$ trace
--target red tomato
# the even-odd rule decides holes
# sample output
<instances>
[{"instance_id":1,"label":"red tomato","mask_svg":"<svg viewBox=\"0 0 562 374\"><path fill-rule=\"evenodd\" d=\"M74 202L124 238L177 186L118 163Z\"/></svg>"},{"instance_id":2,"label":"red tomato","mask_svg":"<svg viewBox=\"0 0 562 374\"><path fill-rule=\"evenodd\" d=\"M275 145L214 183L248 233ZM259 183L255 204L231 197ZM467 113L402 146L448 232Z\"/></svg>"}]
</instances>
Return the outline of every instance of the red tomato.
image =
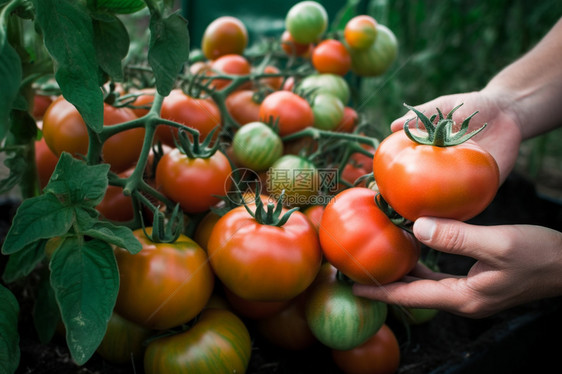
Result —
<instances>
[{"instance_id":1,"label":"red tomato","mask_svg":"<svg viewBox=\"0 0 562 374\"><path fill-rule=\"evenodd\" d=\"M133 233L143 246L142 250L134 255L118 247L115 252L120 274L120 286L115 308L120 315L136 323L151 329L166 329L178 326L189 321L199 314L209 299L213 290L214 282L214 277L208 262L208 258L204 250L191 239L182 234L174 243L154 243L144 233L143 229L137 229ZM145 230L150 234L153 229L149 227Z\"/></svg>"},{"instance_id":2,"label":"red tomato","mask_svg":"<svg viewBox=\"0 0 562 374\"><path fill-rule=\"evenodd\" d=\"M180 89L175 89L163 100L161 112L161 117L165 119L171 120L192 128L197 129L200 133L200 140L204 139L214 128L221 125L221 113L216 103L210 99L196 98L184 94ZM159 125L156 131L156 137L163 143L171 147L175 146L174 140L177 136L178 128L165 125Z\"/></svg>"},{"instance_id":3,"label":"red tomato","mask_svg":"<svg viewBox=\"0 0 562 374\"><path fill-rule=\"evenodd\" d=\"M251 319L259 319L268 317L278 312L288 305L288 301L270 301L248 300L241 297L224 287L225 295L228 302L234 312L240 316Z\"/></svg>"},{"instance_id":4,"label":"red tomato","mask_svg":"<svg viewBox=\"0 0 562 374\"><path fill-rule=\"evenodd\" d=\"M323 213L319 233L322 249L326 259L335 267L355 282L369 284L385 284L400 279L410 271L418 261L420 252L420 245L412 235L392 223L388 217L379 209L374 200L376 193L368 188L358 187L353 187L339 193L329 202Z\"/></svg>"},{"instance_id":5,"label":"red tomato","mask_svg":"<svg viewBox=\"0 0 562 374\"><path fill-rule=\"evenodd\" d=\"M47 145L43 136L41 139L35 142L35 158L39 181L40 187L42 189L46 186L55 168L58 161L59 157L55 155Z\"/></svg>"},{"instance_id":6,"label":"red tomato","mask_svg":"<svg viewBox=\"0 0 562 374\"><path fill-rule=\"evenodd\" d=\"M78 111L73 105L60 96L49 107L44 115L42 128L45 141L51 150L58 156L64 151L68 152L74 155L87 155L89 140L86 125ZM144 128L134 128L114 135L107 139L103 145L102 156L103 160L111 165L112 171L119 172L126 170L137 161L141 151L145 132ZM104 103L104 126L112 126L138 118L130 108L117 108Z\"/></svg>"},{"instance_id":7,"label":"red tomato","mask_svg":"<svg viewBox=\"0 0 562 374\"><path fill-rule=\"evenodd\" d=\"M400 349L398 341L392 330L384 323L381 328L371 338L361 345L350 350L332 350L332 357L337 366L346 374L392 374L397 372L400 362Z\"/></svg>"},{"instance_id":8,"label":"red tomato","mask_svg":"<svg viewBox=\"0 0 562 374\"><path fill-rule=\"evenodd\" d=\"M311 43L298 43L294 40L289 31L285 30L282 34L281 39L281 46L285 53L291 56L308 57L312 53L313 47Z\"/></svg>"},{"instance_id":9,"label":"red tomato","mask_svg":"<svg viewBox=\"0 0 562 374\"><path fill-rule=\"evenodd\" d=\"M256 101L255 98L256 92L252 90L239 90L233 92L226 97L225 104L228 112L231 116L238 124L242 125L253 122L259 121L259 114L261 102Z\"/></svg>"},{"instance_id":10,"label":"red tomato","mask_svg":"<svg viewBox=\"0 0 562 374\"><path fill-rule=\"evenodd\" d=\"M206 252L207 248L208 240L211 234L213 228L216 223L221 216L213 211L208 211L198 224L193 238Z\"/></svg>"},{"instance_id":11,"label":"red tomato","mask_svg":"<svg viewBox=\"0 0 562 374\"><path fill-rule=\"evenodd\" d=\"M367 15L358 15L349 20L346 24L344 30L344 38L348 46L353 49L362 50L369 48L375 41L377 36L377 23L375 19Z\"/></svg>"},{"instance_id":12,"label":"red tomato","mask_svg":"<svg viewBox=\"0 0 562 374\"><path fill-rule=\"evenodd\" d=\"M224 16L216 19L208 25L204 32L201 43L202 51L207 59L213 60L227 54L242 54L248 43L248 33L245 25L237 18L229 16Z\"/></svg>"},{"instance_id":13,"label":"red tomato","mask_svg":"<svg viewBox=\"0 0 562 374\"><path fill-rule=\"evenodd\" d=\"M103 217L110 220L122 222L125 222L133 219L134 215L132 200L132 198L123 194L123 188L118 186L108 185L106 192L101 202L96 207ZM121 177L125 178L130 176L135 169L132 168L120 174Z\"/></svg>"},{"instance_id":14,"label":"red tomato","mask_svg":"<svg viewBox=\"0 0 562 374\"><path fill-rule=\"evenodd\" d=\"M51 96L45 95L35 94L33 98L32 113L33 118L38 119L36 120L42 119L44 114L51 103L52 103L53 99Z\"/></svg>"},{"instance_id":15,"label":"red tomato","mask_svg":"<svg viewBox=\"0 0 562 374\"><path fill-rule=\"evenodd\" d=\"M247 59L243 56L238 54L228 54L222 56L211 62L210 67L212 71L212 75L238 75L242 76L251 74L251 65ZM214 79L211 85L215 89L219 90L229 85L233 81L230 79ZM247 88L251 84L247 83L238 87L240 88Z\"/></svg>"},{"instance_id":16,"label":"red tomato","mask_svg":"<svg viewBox=\"0 0 562 374\"><path fill-rule=\"evenodd\" d=\"M322 257L315 229L304 215L297 211L293 212L287 222L280 227L262 223L253 218L244 207L240 206L229 211L216 223L209 240L208 248L209 258L216 275L228 289L244 299L263 301L285 301L293 298L302 292L311 284L320 268ZM256 205L250 205L252 210Z\"/></svg>"},{"instance_id":17,"label":"red tomato","mask_svg":"<svg viewBox=\"0 0 562 374\"><path fill-rule=\"evenodd\" d=\"M330 73L343 76L351 69L351 56L343 43L334 39L326 39L317 45L312 53L312 63L315 69L320 73Z\"/></svg>"},{"instance_id":18,"label":"red tomato","mask_svg":"<svg viewBox=\"0 0 562 374\"><path fill-rule=\"evenodd\" d=\"M314 115L311 107L308 101L291 91L276 91L265 97L260 106L260 121L267 123L272 123L276 121L279 129L279 135L284 136L304 129L314 124Z\"/></svg>"},{"instance_id":19,"label":"red tomato","mask_svg":"<svg viewBox=\"0 0 562 374\"><path fill-rule=\"evenodd\" d=\"M216 374L245 373L249 363L252 349L251 338L247 328L241 319L228 310L208 308L204 310L193 326L185 331L172 335L168 335L151 341L146 350L144 358L144 373L149 374L178 373L211 373Z\"/></svg>"},{"instance_id":20,"label":"red tomato","mask_svg":"<svg viewBox=\"0 0 562 374\"><path fill-rule=\"evenodd\" d=\"M316 230L318 232L321 221L322 216L325 208L323 205L312 205L304 210L303 212L308 219L312 223Z\"/></svg>"},{"instance_id":21,"label":"red tomato","mask_svg":"<svg viewBox=\"0 0 562 374\"><path fill-rule=\"evenodd\" d=\"M149 112L149 107L151 107L154 100L154 96L156 91L154 88L147 88L135 93L140 95L131 103L133 112L138 116L136 117L141 117L145 115Z\"/></svg>"},{"instance_id":22,"label":"red tomato","mask_svg":"<svg viewBox=\"0 0 562 374\"><path fill-rule=\"evenodd\" d=\"M386 201L398 214L411 221L423 216L449 218L463 221L472 218L484 210L491 202L495 196L499 185L499 171L496 161L489 153L470 140L459 145L443 147L419 144L409 139L402 129L390 135L378 147L373 159L373 171L380 193Z\"/></svg>"},{"instance_id":23,"label":"red tomato","mask_svg":"<svg viewBox=\"0 0 562 374\"><path fill-rule=\"evenodd\" d=\"M283 76L276 77L271 77L259 78L259 82L274 91L281 90L283 83ZM280 69L275 66L271 65L267 65L263 70L263 74L280 74Z\"/></svg>"},{"instance_id":24,"label":"red tomato","mask_svg":"<svg viewBox=\"0 0 562 374\"><path fill-rule=\"evenodd\" d=\"M355 128L358 122L359 118L357 111L353 108L349 106L345 106L342 120L340 122L333 131L348 132L352 132Z\"/></svg>"},{"instance_id":25,"label":"red tomato","mask_svg":"<svg viewBox=\"0 0 562 374\"><path fill-rule=\"evenodd\" d=\"M229 191L232 181L230 177L232 170L231 166L227 158L222 152L218 151L208 158L190 158L176 148L165 154L157 164L155 181L157 187L162 193L175 202L179 203L182 209L188 213L202 213L221 200L216 196L224 196Z\"/></svg>"}]
</instances>

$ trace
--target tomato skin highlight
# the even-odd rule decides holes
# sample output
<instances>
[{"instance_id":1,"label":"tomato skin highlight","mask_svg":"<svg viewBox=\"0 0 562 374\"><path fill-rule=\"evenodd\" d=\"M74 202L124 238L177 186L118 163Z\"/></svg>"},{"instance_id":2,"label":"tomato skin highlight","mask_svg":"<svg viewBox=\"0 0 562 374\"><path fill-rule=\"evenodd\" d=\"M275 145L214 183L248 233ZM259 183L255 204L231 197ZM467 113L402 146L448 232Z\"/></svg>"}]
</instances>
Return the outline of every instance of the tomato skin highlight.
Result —
<instances>
[{"instance_id":1,"label":"tomato skin highlight","mask_svg":"<svg viewBox=\"0 0 562 374\"><path fill-rule=\"evenodd\" d=\"M474 142L470 141L455 146L439 147L419 144L414 142L401 130L390 135L381 142L373 158L373 171L380 193L389 205L404 218L413 221L422 216L448 218L464 221L474 217L485 209L495 197L499 184L499 169L494 158Z\"/></svg>"},{"instance_id":2,"label":"tomato skin highlight","mask_svg":"<svg viewBox=\"0 0 562 374\"><path fill-rule=\"evenodd\" d=\"M418 261L420 253L420 244L412 235L397 226L379 209L374 200L376 192L370 189L362 187L354 187L345 190L336 195L326 207L322 216L319 232L320 242L326 259L344 274L357 283L380 285L396 281L408 273Z\"/></svg>"},{"instance_id":3,"label":"tomato skin highlight","mask_svg":"<svg viewBox=\"0 0 562 374\"><path fill-rule=\"evenodd\" d=\"M115 309L121 316L149 329L166 329L178 326L191 320L204 308L212 293L214 285L214 276L208 262L207 254L199 245L185 235L181 235L174 243L154 243L145 235L143 229L137 229L133 233L143 246L142 250L134 255L118 247L115 252L120 274L120 286ZM146 230L149 234L153 231L149 226Z\"/></svg>"},{"instance_id":4,"label":"tomato skin highlight","mask_svg":"<svg viewBox=\"0 0 562 374\"><path fill-rule=\"evenodd\" d=\"M215 374L242 373L246 372L251 357L251 338L247 328L241 319L229 310L210 308L204 310L195 325L183 332L153 340L147 347L144 359L144 369L146 374L180 373L211 373Z\"/></svg>"},{"instance_id":5,"label":"tomato skin highlight","mask_svg":"<svg viewBox=\"0 0 562 374\"><path fill-rule=\"evenodd\" d=\"M326 39L318 44L314 49L312 53L312 64L319 73L329 73L344 76L351 68L351 56L343 43L334 39Z\"/></svg>"},{"instance_id":6,"label":"tomato skin highlight","mask_svg":"<svg viewBox=\"0 0 562 374\"><path fill-rule=\"evenodd\" d=\"M259 223L241 206L228 211L215 225L208 243L208 252L211 266L217 276L230 291L247 300L266 301L285 301L293 298L305 290L313 281L320 268L322 257L317 235L312 225L301 212L295 211L284 225L280 227Z\"/></svg>"}]
</instances>

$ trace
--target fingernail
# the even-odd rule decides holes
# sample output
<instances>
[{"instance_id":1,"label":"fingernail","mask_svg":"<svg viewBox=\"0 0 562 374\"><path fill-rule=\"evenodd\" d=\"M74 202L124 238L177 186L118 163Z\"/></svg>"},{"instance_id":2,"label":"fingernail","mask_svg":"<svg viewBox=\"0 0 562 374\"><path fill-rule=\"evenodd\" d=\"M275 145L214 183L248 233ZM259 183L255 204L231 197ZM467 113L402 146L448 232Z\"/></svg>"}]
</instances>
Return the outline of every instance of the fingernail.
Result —
<instances>
[{"instance_id":1,"label":"fingernail","mask_svg":"<svg viewBox=\"0 0 562 374\"><path fill-rule=\"evenodd\" d=\"M422 217L415 221L414 226L414 233L417 238L422 241L430 241L435 231L436 227L434 220L430 218L424 218Z\"/></svg>"}]
</instances>

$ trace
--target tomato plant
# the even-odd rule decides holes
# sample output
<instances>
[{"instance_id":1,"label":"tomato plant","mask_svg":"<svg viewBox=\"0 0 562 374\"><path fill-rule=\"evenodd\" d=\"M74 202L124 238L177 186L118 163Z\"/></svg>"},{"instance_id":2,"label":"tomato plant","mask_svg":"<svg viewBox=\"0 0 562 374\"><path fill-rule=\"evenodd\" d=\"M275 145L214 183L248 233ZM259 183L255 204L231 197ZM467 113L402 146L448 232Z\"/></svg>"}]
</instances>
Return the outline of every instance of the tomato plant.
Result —
<instances>
[{"instance_id":1,"label":"tomato plant","mask_svg":"<svg viewBox=\"0 0 562 374\"><path fill-rule=\"evenodd\" d=\"M305 316L311 331L322 344L334 349L351 349L363 343L379 330L385 321L387 314L387 305L381 302L355 296L352 291L352 284L348 281L340 278L337 269L328 263L325 263L312 286L307 292L305 307Z\"/></svg>"},{"instance_id":2,"label":"tomato plant","mask_svg":"<svg viewBox=\"0 0 562 374\"><path fill-rule=\"evenodd\" d=\"M267 206L267 212L258 198L257 205L235 207L221 217L215 225L208 243L209 260L216 275L230 291L247 300L268 301L283 301L291 299L305 290L315 278L320 266L322 257L316 232L305 216L299 211L288 212L284 209L275 211L272 204Z\"/></svg>"},{"instance_id":3,"label":"tomato plant","mask_svg":"<svg viewBox=\"0 0 562 374\"><path fill-rule=\"evenodd\" d=\"M241 55L244 51L248 43L248 33L245 25L240 19L230 16L223 16L216 19L207 26L202 37L201 46L203 53L208 60L213 60L227 54L237 54Z\"/></svg>"},{"instance_id":4,"label":"tomato plant","mask_svg":"<svg viewBox=\"0 0 562 374\"><path fill-rule=\"evenodd\" d=\"M247 328L241 319L228 310L208 308L204 310L193 326L182 332L152 340L146 349L144 360L144 371L148 374L157 374L171 372L210 373L244 373L248 366L251 354L251 339Z\"/></svg>"},{"instance_id":5,"label":"tomato plant","mask_svg":"<svg viewBox=\"0 0 562 374\"><path fill-rule=\"evenodd\" d=\"M261 102L258 98L255 91L248 89L243 89L239 90L235 90L226 97L225 101L225 105L230 116L240 125L244 125L251 122L259 121L260 117L259 114Z\"/></svg>"},{"instance_id":6,"label":"tomato plant","mask_svg":"<svg viewBox=\"0 0 562 374\"><path fill-rule=\"evenodd\" d=\"M132 200L130 196L126 196L123 192L123 188L119 186L109 185L101 202L96 207L103 217L110 220L125 222L133 219L134 213ZM134 169L130 169L119 174L124 178L129 177L132 173Z\"/></svg>"},{"instance_id":7,"label":"tomato plant","mask_svg":"<svg viewBox=\"0 0 562 374\"><path fill-rule=\"evenodd\" d=\"M233 148L234 156L241 166L249 168L257 172L266 170L278 159L282 156L283 150L283 143L280 137L273 129L260 121L246 124L235 133L232 144Z\"/></svg>"},{"instance_id":8,"label":"tomato plant","mask_svg":"<svg viewBox=\"0 0 562 374\"><path fill-rule=\"evenodd\" d=\"M420 245L413 236L393 223L385 213L375 203L376 192L364 187L353 187L338 193L327 205L322 216L319 233L322 249L326 259L344 274L358 283L383 284L398 280L409 272L418 261L420 253Z\"/></svg>"},{"instance_id":9,"label":"tomato plant","mask_svg":"<svg viewBox=\"0 0 562 374\"><path fill-rule=\"evenodd\" d=\"M393 32L387 27L381 24L377 24L377 35L375 41L369 48L362 50L358 50L350 49L351 61L351 71L360 76L379 76L386 72L397 58L398 50L398 42Z\"/></svg>"},{"instance_id":10,"label":"tomato plant","mask_svg":"<svg viewBox=\"0 0 562 374\"><path fill-rule=\"evenodd\" d=\"M146 3L142 0L97 0L96 4L99 9L107 10L114 13L121 14L128 14L136 12L146 7Z\"/></svg>"},{"instance_id":11,"label":"tomato plant","mask_svg":"<svg viewBox=\"0 0 562 374\"><path fill-rule=\"evenodd\" d=\"M394 333L387 324L383 324L377 332L363 344L349 350L332 350L332 357L337 366L346 374L393 374L398 370L400 363L400 347L397 339Z\"/></svg>"},{"instance_id":12,"label":"tomato plant","mask_svg":"<svg viewBox=\"0 0 562 374\"><path fill-rule=\"evenodd\" d=\"M262 122L276 124L279 131L279 135L282 136L296 132L314 124L314 115L311 106L307 100L295 93L290 91L276 91L266 96L261 103L259 115Z\"/></svg>"},{"instance_id":13,"label":"tomato plant","mask_svg":"<svg viewBox=\"0 0 562 374\"><path fill-rule=\"evenodd\" d=\"M351 49L360 50L364 50L370 47L375 41L377 37L377 23L375 19L368 15L359 15L350 19L346 24L344 28L344 38L347 44Z\"/></svg>"},{"instance_id":14,"label":"tomato plant","mask_svg":"<svg viewBox=\"0 0 562 374\"><path fill-rule=\"evenodd\" d=\"M147 235L152 235L152 228L148 227L145 234L144 229L138 229L133 232L142 245L142 251L133 255L118 247L115 252L120 274L120 287L115 308L120 315L142 326L152 329L166 329L178 326L189 321L199 314L209 299L214 285L214 277L208 262L208 258L204 250L194 241L182 234L173 243L153 242Z\"/></svg>"},{"instance_id":15,"label":"tomato plant","mask_svg":"<svg viewBox=\"0 0 562 374\"><path fill-rule=\"evenodd\" d=\"M329 73L343 76L351 69L351 57L349 52L343 43L335 39L326 39L319 43L313 50L311 59L314 67L319 73Z\"/></svg>"},{"instance_id":16,"label":"tomato plant","mask_svg":"<svg viewBox=\"0 0 562 374\"><path fill-rule=\"evenodd\" d=\"M286 28L290 33L295 41L302 44L316 42L323 34L327 30L328 15L324 7L320 4L314 1L302 1L290 7L285 19L285 24Z\"/></svg>"},{"instance_id":17,"label":"tomato plant","mask_svg":"<svg viewBox=\"0 0 562 374\"><path fill-rule=\"evenodd\" d=\"M488 206L495 196L499 185L499 170L496 162L490 154L468 138L476 132L466 134L469 120L474 114L463 121L462 130L454 135L449 135L453 125L452 115L456 107L445 118L441 113L436 126L422 113L412 108L423 122L427 132L426 138L412 134L408 128L394 133L385 139L377 149L373 159L373 173L382 196L395 211L406 219L413 221L422 216L430 216L463 220L467 220L477 215Z\"/></svg>"},{"instance_id":18,"label":"tomato plant","mask_svg":"<svg viewBox=\"0 0 562 374\"><path fill-rule=\"evenodd\" d=\"M336 74L325 73L323 74L314 74L304 77L298 84L298 89L305 91L312 91L316 94L331 94L336 97L339 98L344 105L348 104L351 94L349 85L344 78Z\"/></svg>"},{"instance_id":19,"label":"tomato plant","mask_svg":"<svg viewBox=\"0 0 562 374\"><path fill-rule=\"evenodd\" d=\"M213 74L222 75L238 75L243 76L251 74L251 64L244 56L237 54L227 54L219 57L211 62L210 67ZM224 79L213 79L211 86L216 89L219 90L225 87L233 81L230 79ZM245 85L249 87L249 83Z\"/></svg>"},{"instance_id":20,"label":"tomato plant","mask_svg":"<svg viewBox=\"0 0 562 374\"><path fill-rule=\"evenodd\" d=\"M88 154L89 138L87 127L82 117L74 105L60 95L48 108L44 115L42 128L45 141L49 147L57 156L66 151L76 156ZM102 154L103 160L111 165L111 169L116 172L124 171L136 162L140 154L145 132L144 128L134 128L116 134L108 138L103 146ZM138 118L131 109L114 107L108 104L104 104L104 112L103 121L104 126L113 126Z\"/></svg>"}]
</instances>

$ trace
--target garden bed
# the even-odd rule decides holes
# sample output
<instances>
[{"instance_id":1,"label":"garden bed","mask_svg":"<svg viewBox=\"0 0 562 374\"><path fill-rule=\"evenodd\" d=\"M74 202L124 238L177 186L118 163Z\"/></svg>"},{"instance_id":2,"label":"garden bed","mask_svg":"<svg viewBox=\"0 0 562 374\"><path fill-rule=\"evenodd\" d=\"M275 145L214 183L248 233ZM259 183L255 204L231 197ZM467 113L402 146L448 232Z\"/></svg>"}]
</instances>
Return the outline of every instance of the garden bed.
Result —
<instances>
[{"instance_id":1,"label":"garden bed","mask_svg":"<svg viewBox=\"0 0 562 374\"><path fill-rule=\"evenodd\" d=\"M558 351L555 343L562 332L562 298L553 298L514 308L488 318L475 320L440 312L428 323L407 328L398 321L389 317L388 322L396 334L401 344L401 364L398 374L483 373L507 373L540 372L556 363ZM39 345L32 323L31 310L33 296L24 285L18 284L10 286L19 299L21 309L20 326L21 363L17 373L96 373L111 374L142 373L142 363L119 366L111 365L95 355L85 366L79 367L72 363L63 338L57 335L49 345ZM515 174L509 177L488 209L472 221L479 224L504 224L527 223L543 225L562 230L562 208L556 203L537 195L534 185L521 176ZM302 352L288 352L272 346L254 333L254 347L248 373L264 374L283 373L309 373L313 372L334 373L339 372L331 361L329 350L319 345ZM458 274L465 274L473 263L472 259L443 254L440 258L439 265L443 271ZM15 207L14 201L4 201L0 209L2 221L1 234L5 234ZM248 321L250 332L254 332L252 322ZM32 276L27 281L34 281Z\"/></svg>"}]
</instances>

